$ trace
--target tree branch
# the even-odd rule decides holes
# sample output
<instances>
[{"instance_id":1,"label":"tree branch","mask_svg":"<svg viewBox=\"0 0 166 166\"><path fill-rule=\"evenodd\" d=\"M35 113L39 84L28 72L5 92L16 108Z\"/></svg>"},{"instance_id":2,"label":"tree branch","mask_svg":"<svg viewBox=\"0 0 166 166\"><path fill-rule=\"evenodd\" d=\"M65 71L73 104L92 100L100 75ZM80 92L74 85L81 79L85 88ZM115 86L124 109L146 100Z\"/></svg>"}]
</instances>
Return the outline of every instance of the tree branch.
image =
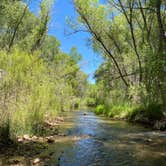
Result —
<instances>
[{"instance_id":1,"label":"tree branch","mask_svg":"<svg viewBox=\"0 0 166 166\"><path fill-rule=\"evenodd\" d=\"M85 22L88 27L89 31L93 34L95 38L102 46L105 51L111 58L117 69L119 73L121 78L126 86L130 86L129 85L127 82L124 78L121 70L116 60L109 50L107 48L100 37L97 35L90 25L86 17L77 9L78 13L80 14L82 18Z\"/></svg>"},{"instance_id":2,"label":"tree branch","mask_svg":"<svg viewBox=\"0 0 166 166\"><path fill-rule=\"evenodd\" d=\"M122 0L118 0L118 1L120 5L124 15L125 15L127 21L130 27L130 31L133 43L135 53L137 57L139 66L140 75L139 82L143 81L142 80L142 66L139 53L138 53L136 41L134 33L133 24L133 9L134 1L131 0L130 3L129 13L130 11L129 18L126 11L121 1Z\"/></svg>"}]
</instances>

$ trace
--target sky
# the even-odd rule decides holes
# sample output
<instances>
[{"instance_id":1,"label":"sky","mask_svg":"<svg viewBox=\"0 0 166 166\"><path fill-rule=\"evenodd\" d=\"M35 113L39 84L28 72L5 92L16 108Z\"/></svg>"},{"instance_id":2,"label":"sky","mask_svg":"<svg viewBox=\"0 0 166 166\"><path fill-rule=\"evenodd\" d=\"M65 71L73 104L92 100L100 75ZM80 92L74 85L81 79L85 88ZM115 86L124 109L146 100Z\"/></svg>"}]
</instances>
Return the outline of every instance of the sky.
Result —
<instances>
[{"instance_id":1,"label":"sky","mask_svg":"<svg viewBox=\"0 0 166 166\"><path fill-rule=\"evenodd\" d=\"M73 19L77 18L77 13L75 12L73 4L70 2L73 0L56 0L52 7L51 13L51 19L48 28L48 34L53 35L60 41L61 45L61 50L69 54L71 47L76 46L78 51L82 56L82 60L79 64L82 71L89 75L89 79L88 77L89 82L94 83L95 81L93 77L93 75L95 71L102 62L103 61L100 55L96 54L92 49L88 44L87 40L90 35L88 33L82 32L77 33L72 35L66 35L64 30L69 28L69 27L66 22L66 18L69 17ZM41 0L32 0L30 5L29 6L30 10L36 14L38 13L39 9L39 5Z\"/></svg>"}]
</instances>

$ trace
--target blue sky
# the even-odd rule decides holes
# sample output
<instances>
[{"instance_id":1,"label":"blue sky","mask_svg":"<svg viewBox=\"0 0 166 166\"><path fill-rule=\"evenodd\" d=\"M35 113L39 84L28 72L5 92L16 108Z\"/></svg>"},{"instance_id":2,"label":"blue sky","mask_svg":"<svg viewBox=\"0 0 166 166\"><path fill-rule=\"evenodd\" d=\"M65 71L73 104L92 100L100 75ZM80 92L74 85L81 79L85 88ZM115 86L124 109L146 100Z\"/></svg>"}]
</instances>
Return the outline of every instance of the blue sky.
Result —
<instances>
[{"instance_id":1,"label":"blue sky","mask_svg":"<svg viewBox=\"0 0 166 166\"><path fill-rule=\"evenodd\" d=\"M89 75L89 82L94 83L93 75L95 70L96 70L101 63L102 62L102 58L100 56L93 52L93 50L87 44L87 40L89 36L89 34L81 32L68 36L64 34L65 29L69 28L67 24L66 23L66 17L72 17L74 20L77 16L77 13L75 12L74 7L71 2L73 0L56 0L56 1L52 7L51 14L51 19L49 25L48 32L50 35L54 35L61 43L61 50L67 53L69 53L71 47L76 46L78 50L78 51L82 56L83 58L79 65L84 72ZM30 5L30 10L37 14L39 9L39 5L41 0L33 0Z\"/></svg>"}]
</instances>

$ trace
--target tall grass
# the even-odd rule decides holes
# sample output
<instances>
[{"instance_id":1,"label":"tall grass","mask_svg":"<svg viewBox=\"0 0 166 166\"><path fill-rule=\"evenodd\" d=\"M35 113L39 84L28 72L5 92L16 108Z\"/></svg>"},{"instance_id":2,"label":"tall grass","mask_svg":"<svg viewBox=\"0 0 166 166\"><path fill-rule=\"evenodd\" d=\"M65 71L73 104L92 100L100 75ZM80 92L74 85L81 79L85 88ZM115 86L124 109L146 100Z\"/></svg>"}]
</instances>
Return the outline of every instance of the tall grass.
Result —
<instances>
[{"instance_id":1,"label":"tall grass","mask_svg":"<svg viewBox=\"0 0 166 166\"><path fill-rule=\"evenodd\" d=\"M72 94L72 88L63 79L59 79L58 73L57 73L45 62L36 54L31 55L21 51L16 50L9 54L3 51L0 51L0 68L4 71L4 75L0 79L0 139L7 141L18 135L25 134L42 134L42 125L45 119L46 115L56 115L58 111L61 111L62 107L65 109L69 109L72 104L69 99L69 94Z\"/></svg>"},{"instance_id":2,"label":"tall grass","mask_svg":"<svg viewBox=\"0 0 166 166\"><path fill-rule=\"evenodd\" d=\"M125 119L127 119L131 121L145 122L149 123L153 122L157 120L160 120L164 118L164 115L162 111L161 110L161 106L157 104L149 104L149 105L145 107L146 106L137 105L126 103L121 103L123 104L111 105L108 104L104 105L98 105L95 110L95 113L98 114L102 114L112 118Z\"/></svg>"},{"instance_id":3,"label":"tall grass","mask_svg":"<svg viewBox=\"0 0 166 166\"><path fill-rule=\"evenodd\" d=\"M125 104L111 105L112 104L103 105L98 105L95 110L95 113L98 114L103 114L109 117L120 118L126 118L128 115L129 114L131 113L134 107L127 103L123 103Z\"/></svg>"}]
</instances>

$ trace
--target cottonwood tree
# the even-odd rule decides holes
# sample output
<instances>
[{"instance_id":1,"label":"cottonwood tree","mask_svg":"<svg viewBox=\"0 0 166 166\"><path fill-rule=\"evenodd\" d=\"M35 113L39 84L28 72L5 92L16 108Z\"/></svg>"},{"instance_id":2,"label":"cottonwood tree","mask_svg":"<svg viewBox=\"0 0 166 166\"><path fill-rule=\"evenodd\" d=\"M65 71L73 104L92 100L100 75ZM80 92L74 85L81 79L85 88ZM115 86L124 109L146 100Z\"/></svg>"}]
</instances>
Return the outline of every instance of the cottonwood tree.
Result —
<instances>
[{"instance_id":1,"label":"cottonwood tree","mask_svg":"<svg viewBox=\"0 0 166 166\"><path fill-rule=\"evenodd\" d=\"M103 55L109 58L106 59L111 61L113 65L111 67L115 69L116 73L110 73L116 77L122 78L121 79L128 90L132 87L136 87L136 89L144 88L147 93L148 103L155 102L162 103L164 109L165 103L164 84L165 80L164 79L165 53L165 45L166 47L165 38L165 20L166 14L164 10L165 8L165 2L160 0L149 0L145 1L141 0L129 0L121 1L109 0L104 4L99 3L99 1L95 0L90 0L86 1L80 0L73 0L75 8L79 15L77 22L80 26L76 26L75 32L83 31L88 31L91 35L91 44L95 51L97 51ZM154 99L154 95L156 96Z\"/></svg>"}]
</instances>

